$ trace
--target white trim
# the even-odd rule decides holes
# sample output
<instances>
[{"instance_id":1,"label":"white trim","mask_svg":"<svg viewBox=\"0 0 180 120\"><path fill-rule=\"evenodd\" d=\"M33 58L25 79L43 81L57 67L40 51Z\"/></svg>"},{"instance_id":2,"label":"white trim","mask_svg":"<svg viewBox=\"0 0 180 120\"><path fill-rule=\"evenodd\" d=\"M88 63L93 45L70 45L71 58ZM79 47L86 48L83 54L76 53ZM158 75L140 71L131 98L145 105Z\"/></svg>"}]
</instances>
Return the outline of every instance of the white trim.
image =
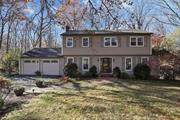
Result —
<instances>
[{"instance_id":1,"label":"white trim","mask_svg":"<svg viewBox=\"0 0 180 120\"><path fill-rule=\"evenodd\" d=\"M118 47L118 41L117 37L112 36L110 37L104 37L103 44L104 42L104 47ZM110 46L106 46L105 44L105 40L106 38L110 38ZM116 42L116 46L112 46L112 38L115 38Z\"/></svg>"},{"instance_id":2,"label":"white trim","mask_svg":"<svg viewBox=\"0 0 180 120\"><path fill-rule=\"evenodd\" d=\"M82 41L81 39L82 43L82 47L90 47L89 46L90 43L89 42L89 37L82 37ZM83 42L85 38L88 39L88 46L84 46L83 43Z\"/></svg>"},{"instance_id":3,"label":"white trim","mask_svg":"<svg viewBox=\"0 0 180 120\"><path fill-rule=\"evenodd\" d=\"M113 73L114 64L114 60L113 62L114 58L112 57L99 57L99 74L101 71L101 59L104 58L111 58L112 60L112 70L111 71L113 72L110 73L104 73L107 74L112 74Z\"/></svg>"},{"instance_id":4,"label":"white trim","mask_svg":"<svg viewBox=\"0 0 180 120\"><path fill-rule=\"evenodd\" d=\"M64 39L62 38L65 38L61 36L61 45L62 53L60 54L64 55Z\"/></svg>"},{"instance_id":5,"label":"white trim","mask_svg":"<svg viewBox=\"0 0 180 120\"><path fill-rule=\"evenodd\" d=\"M66 37L66 47L68 48L72 48L74 46L73 37ZM68 43L68 39L71 39L72 41L72 46L68 46L67 43Z\"/></svg>"},{"instance_id":6,"label":"white trim","mask_svg":"<svg viewBox=\"0 0 180 120\"><path fill-rule=\"evenodd\" d=\"M74 62L74 57L67 57L66 60L66 64L68 64L68 59L72 59L73 64Z\"/></svg>"},{"instance_id":7,"label":"white trim","mask_svg":"<svg viewBox=\"0 0 180 120\"><path fill-rule=\"evenodd\" d=\"M148 63L149 59L149 57L141 57L141 62L142 64L142 59L146 58Z\"/></svg>"},{"instance_id":8,"label":"white trim","mask_svg":"<svg viewBox=\"0 0 180 120\"><path fill-rule=\"evenodd\" d=\"M21 62L21 57L18 62L20 63L18 63L19 65L19 74L23 74L21 72L21 65L22 67Z\"/></svg>"},{"instance_id":9,"label":"white trim","mask_svg":"<svg viewBox=\"0 0 180 120\"><path fill-rule=\"evenodd\" d=\"M144 36L130 36L130 41L129 39L130 44L129 42L130 46L131 47L144 47ZM142 38L143 42L143 45L138 45L138 38ZM131 39L134 38L136 39L136 45L131 45Z\"/></svg>"},{"instance_id":10,"label":"white trim","mask_svg":"<svg viewBox=\"0 0 180 120\"><path fill-rule=\"evenodd\" d=\"M82 57L82 61L81 68L82 66L82 71L87 71L85 72L89 71L90 67L89 69L90 65L90 58L88 57ZM88 69L84 69L83 67L83 63L84 59L88 59Z\"/></svg>"},{"instance_id":11,"label":"white trim","mask_svg":"<svg viewBox=\"0 0 180 120\"><path fill-rule=\"evenodd\" d=\"M150 55L152 55L152 42L151 35L149 39L150 43Z\"/></svg>"},{"instance_id":12,"label":"white trim","mask_svg":"<svg viewBox=\"0 0 180 120\"><path fill-rule=\"evenodd\" d=\"M132 57L125 57L125 71L132 71L133 67L132 60L133 60ZM129 70L126 69L126 59L130 59L129 58L131 59L131 69Z\"/></svg>"}]
</instances>

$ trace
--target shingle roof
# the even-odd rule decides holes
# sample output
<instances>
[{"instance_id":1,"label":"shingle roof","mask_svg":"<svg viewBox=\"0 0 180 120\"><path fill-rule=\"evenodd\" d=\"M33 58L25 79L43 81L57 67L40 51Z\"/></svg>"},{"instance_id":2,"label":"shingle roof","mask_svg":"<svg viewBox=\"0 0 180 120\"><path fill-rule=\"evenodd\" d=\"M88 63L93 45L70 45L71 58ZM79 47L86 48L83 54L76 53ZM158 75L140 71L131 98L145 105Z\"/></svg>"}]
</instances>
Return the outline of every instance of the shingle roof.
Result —
<instances>
[{"instance_id":1,"label":"shingle roof","mask_svg":"<svg viewBox=\"0 0 180 120\"><path fill-rule=\"evenodd\" d=\"M35 48L31 50L24 53L23 53L21 57L24 58L32 58L30 57L37 58L46 58L44 57L49 58L61 57L62 56L61 52L61 48Z\"/></svg>"},{"instance_id":2,"label":"shingle roof","mask_svg":"<svg viewBox=\"0 0 180 120\"><path fill-rule=\"evenodd\" d=\"M71 35L108 35L123 34L153 34L153 33L141 30L136 30L132 29L130 30L69 30L61 34L62 36Z\"/></svg>"}]
</instances>

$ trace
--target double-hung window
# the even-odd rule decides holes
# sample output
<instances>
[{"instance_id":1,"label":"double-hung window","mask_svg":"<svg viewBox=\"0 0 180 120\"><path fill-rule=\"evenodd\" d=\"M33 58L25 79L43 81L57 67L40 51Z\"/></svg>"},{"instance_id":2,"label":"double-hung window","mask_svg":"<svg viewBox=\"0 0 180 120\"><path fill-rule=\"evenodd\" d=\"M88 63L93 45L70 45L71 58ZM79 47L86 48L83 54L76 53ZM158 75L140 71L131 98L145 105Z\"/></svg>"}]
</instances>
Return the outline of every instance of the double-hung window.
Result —
<instances>
[{"instance_id":1,"label":"double-hung window","mask_svg":"<svg viewBox=\"0 0 180 120\"><path fill-rule=\"evenodd\" d=\"M75 63L74 62L74 57L67 57L66 65L67 64Z\"/></svg>"},{"instance_id":2,"label":"double-hung window","mask_svg":"<svg viewBox=\"0 0 180 120\"><path fill-rule=\"evenodd\" d=\"M131 36L130 39L130 46L133 47L143 47L144 45L144 37L142 36Z\"/></svg>"},{"instance_id":3,"label":"double-hung window","mask_svg":"<svg viewBox=\"0 0 180 120\"><path fill-rule=\"evenodd\" d=\"M73 38L71 37L67 37L66 40L66 47L73 47Z\"/></svg>"},{"instance_id":4,"label":"double-hung window","mask_svg":"<svg viewBox=\"0 0 180 120\"><path fill-rule=\"evenodd\" d=\"M149 60L149 58L147 57L141 57L141 63L147 64Z\"/></svg>"},{"instance_id":5,"label":"double-hung window","mask_svg":"<svg viewBox=\"0 0 180 120\"><path fill-rule=\"evenodd\" d=\"M128 71L132 71L133 66L132 65L132 57L126 57L125 60L125 70Z\"/></svg>"},{"instance_id":6,"label":"double-hung window","mask_svg":"<svg viewBox=\"0 0 180 120\"><path fill-rule=\"evenodd\" d=\"M105 37L104 40L104 47L117 47L118 45L118 41L116 37Z\"/></svg>"},{"instance_id":7,"label":"double-hung window","mask_svg":"<svg viewBox=\"0 0 180 120\"><path fill-rule=\"evenodd\" d=\"M83 57L82 60L82 70L85 71L89 71L89 64L90 60L89 62L89 57Z\"/></svg>"},{"instance_id":8,"label":"double-hung window","mask_svg":"<svg viewBox=\"0 0 180 120\"><path fill-rule=\"evenodd\" d=\"M82 40L82 47L89 47L89 37L83 37Z\"/></svg>"}]
</instances>

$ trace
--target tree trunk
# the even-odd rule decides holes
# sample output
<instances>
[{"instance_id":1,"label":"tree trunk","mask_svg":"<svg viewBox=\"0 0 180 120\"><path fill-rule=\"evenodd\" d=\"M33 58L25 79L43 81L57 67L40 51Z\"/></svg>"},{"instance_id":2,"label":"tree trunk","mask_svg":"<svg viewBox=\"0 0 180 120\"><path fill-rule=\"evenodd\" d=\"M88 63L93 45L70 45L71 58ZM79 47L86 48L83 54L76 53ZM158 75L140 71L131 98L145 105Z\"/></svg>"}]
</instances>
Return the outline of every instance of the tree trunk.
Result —
<instances>
[{"instance_id":1,"label":"tree trunk","mask_svg":"<svg viewBox=\"0 0 180 120\"><path fill-rule=\"evenodd\" d=\"M41 16L40 23L40 27L39 40L39 48L43 47L42 46L42 35L43 25L44 13L43 14L44 8L44 0L41 0Z\"/></svg>"},{"instance_id":2,"label":"tree trunk","mask_svg":"<svg viewBox=\"0 0 180 120\"><path fill-rule=\"evenodd\" d=\"M0 50L2 47L3 36L4 30L4 25L2 21L1 28L0 41Z\"/></svg>"},{"instance_id":3,"label":"tree trunk","mask_svg":"<svg viewBox=\"0 0 180 120\"><path fill-rule=\"evenodd\" d=\"M8 29L7 38L6 49L6 53L8 53L9 49L9 41L10 35L11 23L9 23Z\"/></svg>"}]
</instances>

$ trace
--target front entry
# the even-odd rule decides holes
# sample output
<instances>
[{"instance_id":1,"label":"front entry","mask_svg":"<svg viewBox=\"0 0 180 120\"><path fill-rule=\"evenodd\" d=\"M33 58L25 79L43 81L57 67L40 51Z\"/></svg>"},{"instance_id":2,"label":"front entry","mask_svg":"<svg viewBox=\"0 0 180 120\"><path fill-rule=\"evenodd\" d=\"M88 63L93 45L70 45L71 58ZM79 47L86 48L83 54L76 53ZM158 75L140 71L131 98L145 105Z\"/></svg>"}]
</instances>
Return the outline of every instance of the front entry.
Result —
<instances>
[{"instance_id":1,"label":"front entry","mask_svg":"<svg viewBox=\"0 0 180 120\"><path fill-rule=\"evenodd\" d=\"M101 58L100 62L101 61L100 67L101 65L101 73L112 73L112 58Z\"/></svg>"}]
</instances>

